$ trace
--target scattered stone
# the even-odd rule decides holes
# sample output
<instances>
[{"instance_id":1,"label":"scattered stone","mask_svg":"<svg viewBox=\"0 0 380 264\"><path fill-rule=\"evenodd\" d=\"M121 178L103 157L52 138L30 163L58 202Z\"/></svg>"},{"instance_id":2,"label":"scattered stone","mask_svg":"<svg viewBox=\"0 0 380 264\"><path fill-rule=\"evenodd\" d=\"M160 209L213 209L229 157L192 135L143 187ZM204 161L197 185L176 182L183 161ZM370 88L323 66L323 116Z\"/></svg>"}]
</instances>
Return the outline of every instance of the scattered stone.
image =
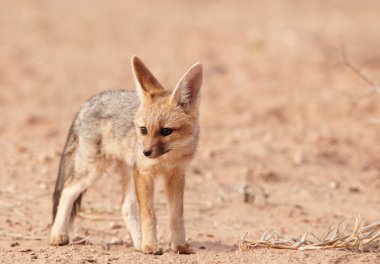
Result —
<instances>
[{"instance_id":1,"label":"scattered stone","mask_svg":"<svg viewBox=\"0 0 380 264\"><path fill-rule=\"evenodd\" d=\"M211 160L212 159L216 157L216 152L211 150L211 151L208 152L208 156Z\"/></svg>"},{"instance_id":2,"label":"scattered stone","mask_svg":"<svg viewBox=\"0 0 380 264\"><path fill-rule=\"evenodd\" d=\"M19 252L32 252L32 249L28 248L24 248L26 249L20 249Z\"/></svg>"},{"instance_id":3,"label":"scattered stone","mask_svg":"<svg viewBox=\"0 0 380 264\"><path fill-rule=\"evenodd\" d=\"M338 189L340 185L339 182L338 182L334 180L332 181L330 181L328 185L329 188L332 189Z\"/></svg>"},{"instance_id":4,"label":"scattered stone","mask_svg":"<svg viewBox=\"0 0 380 264\"><path fill-rule=\"evenodd\" d=\"M270 171L261 171L259 174L259 176L263 181L268 182L275 182L279 181L279 176L276 172Z\"/></svg>"},{"instance_id":5,"label":"scattered stone","mask_svg":"<svg viewBox=\"0 0 380 264\"><path fill-rule=\"evenodd\" d=\"M112 237L109 243L109 244L114 245L122 245L124 244L123 240L117 237Z\"/></svg>"},{"instance_id":6,"label":"scattered stone","mask_svg":"<svg viewBox=\"0 0 380 264\"><path fill-rule=\"evenodd\" d=\"M118 260L120 258L116 257L105 257L104 259L105 263L110 263L115 260Z\"/></svg>"},{"instance_id":7,"label":"scattered stone","mask_svg":"<svg viewBox=\"0 0 380 264\"><path fill-rule=\"evenodd\" d=\"M242 194L243 198L243 202L246 203L253 203L255 199L255 195L247 184L245 182L239 189L239 193Z\"/></svg>"},{"instance_id":8,"label":"scattered stone","mask_svg":"<svg viewBox=\"0 0 380 264\"><path fill-rule=\"evenodd\" d=\"M28 151L28 148L24 146L19 146L17 149L18 153L24 153Z\"/></svg>"},{"instance_id":9,"label":"scattered stone","mask_svg":"<svg viewBox=\"0 0 380 264\"><path fill-rule=\"evenodd\" d=\"M361 190L357 187L350 187L349 190L349 192L355 193L359 193L360 191Z\"/></svg>"},{"instance_id":10,"label":"scattered stone","mask_svg":"<svg viewBox=\"0 0 380 264\"><path fill-rule=\"evenodd\" d=\"M211 172L207 172L206 176L204 177L208 180L210 180L214 178L214 174Z\"/></svg>"},{"instance_id":11,"label":"scattered stone","mask_svg":"<svg viewBox=\"0 0 380 264\"><path fill-rule=\"evenodd\" d=\"M293 156L293 163L296 165L302 165L305 161L305 159L303 153L299 151L299 152L294 153Z\"/></svg>"},{"instance_id":12,"label":"scattered stone","mask_svg":"<svg viewBox=\"0 0 380 264\"><path fill-rule=\"evenodd\" d=\"M119 229L123 227L122 225L114 222L111 222L110 225L110 229L114 230L115 229Z\"/></svg>"},{"instance_id":13,"label":"scattered stone","mask_svg":"<svg viewBox=\"0 0 380 264\"><path fill-rule=\"evenodd\" d=\"M43 190L47 190L47 184L45 183L40 183L39 186L40 189Z\"/></svg>"},{"instance_id":14,"label":"scattered stone","mask_svg":"<svg viewBox=\"0 0 380 264\"><path fill-rule=\"evenodd\" d=\"M84 257L86 258L82 259L82 262L94 263L98 262L92 257Z\"/></svg>"},{"instance_id":15,"label":"scattered stone","mask_svg":"<svg viewBox=\"0 0 380 264\"><path fill-rule=\"evenodd\" d=\"M34 125L42 123L45 120L42 117L34 115L29 115L26 119L26 123L30 125Z\"/></svg>"},{"instance_id":16,"label":"scattered stone","mask_svg":"<svg viewBox=\"0 0 380 264\"><path fill-rule=\"evenodd\" d=\"M15 247L21 245L17 242L12 242L10 245L10 247Z\"/></svg>"},{"instance_id":17,"label":"scattered stone","mask_svg":"<svg viewBox=\"0 0 380 264\"><path fill-rule=\"evenodd\" d=\"M200 246L199 249L203 249L203 250L207 248L204 246Z\"/></svg>"},{"instance_id":18,"label":"scattered stone","mask_svg":"<svg viewBox=\"0 0 380 264\"><path fill-rule=\"evenodd\" d=\"M202 174L202 170L200 168L196 167L195 166L192 170L193 173L199 175L201 175Z\"/></svg>"},{"instance_id":19,"label":"scattered stone","mask_svg":"<svg viewBox=\"0 0 380 264\"><path fill-rule=\"evenodd\" d=\"M44 154L40 154L38 157L38 161L43 163L47 163L53 160L52 157L53 156L45 153Z\"/></svg>"}]
</instances>

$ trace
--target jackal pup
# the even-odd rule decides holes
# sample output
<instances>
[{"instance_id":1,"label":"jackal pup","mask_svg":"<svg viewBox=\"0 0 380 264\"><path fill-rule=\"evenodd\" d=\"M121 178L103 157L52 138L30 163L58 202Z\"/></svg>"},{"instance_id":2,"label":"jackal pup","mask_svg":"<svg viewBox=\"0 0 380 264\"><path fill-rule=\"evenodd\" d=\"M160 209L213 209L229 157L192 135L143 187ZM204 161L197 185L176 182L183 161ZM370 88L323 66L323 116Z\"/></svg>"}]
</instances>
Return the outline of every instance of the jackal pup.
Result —
<instances>
[{"instance_id":1,"label":"jackal pup","mask_svg":"<svg viewBox=\"0 0 380 264\"><path fill-rule=\"evenodd\" d=\"M155 178L163 175L165 184L169 207L172 250L182 254L191 254L192 250L185 240L185 233L183 213L183 201L186 167L192 159L197 146L199 132L198 117L201 85L202 81L202 66L198 63L193 65L182 77L172 92L165 90L148 69L137 57L132 57L132 66L136 83L136 91L116 91L104 92L88 100L77 114L71 126L66 144L61 158L58 176L53 197L53 224L51 232L51 245L64 245L69 243L69 225L80 205L82 195L105 169L109 160L116 160L126 174L125 198L122 207L122 214L133 241L135 247L148 254L163 254L157 242L156 229L156 219L153 199Z\"/></svg>"}]
</instances>

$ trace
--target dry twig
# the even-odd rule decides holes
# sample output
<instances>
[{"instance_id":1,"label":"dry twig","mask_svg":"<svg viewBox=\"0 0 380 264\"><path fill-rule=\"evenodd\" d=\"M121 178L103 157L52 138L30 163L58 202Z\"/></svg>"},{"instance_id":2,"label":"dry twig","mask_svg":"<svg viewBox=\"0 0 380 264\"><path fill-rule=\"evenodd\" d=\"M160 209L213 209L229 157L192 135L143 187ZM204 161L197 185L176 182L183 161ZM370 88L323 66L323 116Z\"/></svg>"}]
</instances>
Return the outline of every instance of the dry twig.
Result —
<instances>
[{"instance_id":1,"label":"dry twig","mask_svg":"<svg viewBox=\"0 0 380 264\"><path fill-rule=\"evenodd\" d=\"M370 95L374 93L380 93L380 87L379 83L376 82L363 73L363 71L349 60L346 54L344 46L340 46L340 52L342 63L352 71L361 79L371 87L372 88L361 96L366 96Z\"/></svg>"},{"instance_id":2,"label":"dry twig","mask_svg":"<svg viewBox=\"0 0 380 264\"><path fill-rule=\"evenodd\" d=\"M90 236L86 236L86 237L76 240L74 240L69 244L73 245L86 244L88 239L90 238Z\"/></svg>"},{"instance_id":3,"label":"dry twig","mask_svg":"<svg viewBox=\"0 0 380 264\"><path fill-rule=\"evenodd\" d=\"M380 221L374 223L363 227L363 222L361 216L359 215L356 220L353 230L350 234L346 234L346 226L341 233L340 228L342 222L338 223L335 227L330 227L325 234L320 237L318 237L309 230L301 237L297 238L291 238L282 236L280 233L272 231L265 232L259 241L252 241L247 239L247 235L240 240L239 247L240 251L244 252L254 248L263 247L282 249L301 250L311 250L334 249L348 250L362 252L376 252L380 251ZM307 238L311 236L313 238Z\"/></svg>"}]
</instances>

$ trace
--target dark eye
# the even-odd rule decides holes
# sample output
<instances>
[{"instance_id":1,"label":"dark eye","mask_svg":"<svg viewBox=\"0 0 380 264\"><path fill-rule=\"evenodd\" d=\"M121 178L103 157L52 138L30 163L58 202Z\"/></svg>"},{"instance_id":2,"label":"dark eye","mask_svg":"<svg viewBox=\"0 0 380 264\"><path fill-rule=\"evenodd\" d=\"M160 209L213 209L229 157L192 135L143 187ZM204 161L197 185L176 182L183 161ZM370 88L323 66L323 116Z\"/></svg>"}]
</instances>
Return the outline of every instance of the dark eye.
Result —
<instances>
[{"instance_id":1,"label":"dark eye","mask_svg":"<svg viewBox=\"0 0 380 264\"><path fill-rule=\"evenodd\" d=\"M172 129L168 128L163 128L160 130L160 134L163 136L167 136L171 134L172 133Z\"/></svg>"},{"instance_id":2,"label":"dark eye","mask_svg":"<svg viewBox=\"0 0 380 264\"><path fill-rule=\"evenodd\" d=\"M146 127L140 127L140 131L142 135L146 135L147 133L148 132Z\"/></svg>"}]
</instances>

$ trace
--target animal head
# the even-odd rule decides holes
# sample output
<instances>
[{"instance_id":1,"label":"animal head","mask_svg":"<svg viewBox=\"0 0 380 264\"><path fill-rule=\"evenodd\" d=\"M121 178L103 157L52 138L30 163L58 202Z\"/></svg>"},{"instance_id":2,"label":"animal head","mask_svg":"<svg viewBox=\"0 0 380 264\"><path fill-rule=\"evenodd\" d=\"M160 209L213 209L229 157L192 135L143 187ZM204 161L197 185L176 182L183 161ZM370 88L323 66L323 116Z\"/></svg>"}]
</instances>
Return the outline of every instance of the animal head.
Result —
<instances>
[{"instance_id":1,"label":"animal head","mask_svg":"<svg viewBox=\"0 0 380 264\"><path fill-rule=\"evenodd\" d=\"M142 151L145 156L149 158L156 158L170 151L194 147L195 139L198 134L198 111L200 99L200 90L202 82L202 65L197 63L190 67L180 80L172 91L165 90L140 59L135 56L132 59L132 66L135 78L137 92L141 103L137 111L134 122L136 127L138 140L142 146Z\"/></svg>"}]
</instances>

